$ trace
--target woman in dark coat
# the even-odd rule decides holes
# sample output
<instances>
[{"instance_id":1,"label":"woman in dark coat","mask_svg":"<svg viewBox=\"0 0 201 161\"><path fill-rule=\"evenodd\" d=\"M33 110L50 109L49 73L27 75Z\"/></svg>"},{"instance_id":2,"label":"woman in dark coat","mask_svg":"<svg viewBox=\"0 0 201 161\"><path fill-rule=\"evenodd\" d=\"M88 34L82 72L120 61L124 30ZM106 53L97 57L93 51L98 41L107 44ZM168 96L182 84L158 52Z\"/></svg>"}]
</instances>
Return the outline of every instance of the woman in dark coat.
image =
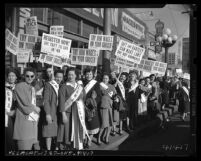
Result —
<instances>
[{"instance_id":1,"label":"woman in dark coat","mask_svg":"<svg viewBox=\"0 0 201 161\"><path fill-rule=\"evenodd\" d=\"M84 88L85 86L86 95L86 99L85 103L86 107L86 114L85 119L86 125L89 135L92 141L93 137L93 135L98 133L99 132L99 136L98 137L97 143L100 144L100 136L102 133L102 131L98 132L100 129L100 115L99 111L101 102L101 97L102 97L100 88L100 84L95 80L93 78L93 72L91 68L86 68L84 72L85 76L85 80L83 82ZM92 94L93 90L96 94L95 103L97 105L91 106L93 105ZM91 147L91 143L88 139L88 143L86 146L87 149L90 145ZM93 112L94 110L94 114L93 117L89 117L90 113ZM90 107L94 107L95 108L90 108ZM89 115L87 115L88 113Z\"/></svg>"},{"instance_id":2,"label":"woman in dark coat","mask_svg":"<svg viewBox=\"0 0 201 161\"><path fill-rule=\"evenodd\" d=\"M127 100L128 108L129 113L130 125L131 130L135 130L134 129L137 124L138 105L138 100L140 97L139 86L138 88L137 74L135 72L131 72L133 73L130 73L130 78L128 84L128 88L126 93L127 97L126 96Z\"/></svg>"},{"instance_id":3,"label":"woman in dark coat","mask_svg":"<svg viewBox=\"0 0 201 161\"><path fill-rule=\"evenodd\" d=\"M46 139L46 146L47 150L51 150L51 148L52 138L57 136L57 117L58 99L58 94L59 86L61 82L63 79L63 71L61 70L59 70L55 72L55 80L53 80L49 82L46 83L44 91L44 107L45 115L42 116L45 118L46 118L43 123L42 130L42 134Z\"/></svg>"},{"instance_id":4,"label":"woman in dark coat","mask_svg":"<svg viewBox=\"0 0 201 161\"><path fill-rule=\"evenodd\" d=\"M181 118L184 122L185 117L187 117L187 114L190 110L190 96L189 92L188 85L184 80L181 85L183 85L179 87L179 91L178 92L177 97L179 101L179 105L178 110L181 114Z\"/></svg>"}]
</instances>

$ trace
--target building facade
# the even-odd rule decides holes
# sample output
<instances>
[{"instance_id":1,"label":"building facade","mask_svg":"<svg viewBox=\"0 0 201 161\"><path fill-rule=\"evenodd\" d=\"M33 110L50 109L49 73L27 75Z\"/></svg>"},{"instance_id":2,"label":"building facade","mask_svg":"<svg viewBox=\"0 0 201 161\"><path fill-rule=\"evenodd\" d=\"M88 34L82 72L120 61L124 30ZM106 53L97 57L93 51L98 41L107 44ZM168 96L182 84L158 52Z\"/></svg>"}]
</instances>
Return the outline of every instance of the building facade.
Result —
<instances>
[{"instance_id":1,"label":"building facade","mask_svg":"<svg viewBox=\"0 0 201 161\"><path fill-rule=\"evenodd\" d=\"M189 38L183 38L182 41L182 69L184 73L190 73L190 60L189 45Z\"/></svg>"},{"instance_id":2,"label":"building facade","mask_svg":"<svg viewBox=\"0 0 201 161\"><path fill-rule=\"evenodd\" d=\"M32 16L37 16L38 26L38 32L40 37L44 33L49 33L50 26L55 25L60 25L64 26L64 37L72 40L71 48L88 48L88 42L90 34L103 34L104 22L104 8L10 8L10 11L6 12L6 27L13 33L17 36L18 32L25 33L24 27L26 18ZM138 44L144 47L146 46L146 37L148 29L144 22L133 15L127 10L122 8L111 8L111 35L114 35L114 45L112 53L111 51L111 56L113 55L119 40L122 39ZM16 60L16 56L10 53L6 55L6 66L12 66L24 68L27 64L19 64ZM33 54L35 58L39 56L41 50L34 50ZM98 64L102 66L102 54L100 53Z\"/></svg>"}]
</instances>

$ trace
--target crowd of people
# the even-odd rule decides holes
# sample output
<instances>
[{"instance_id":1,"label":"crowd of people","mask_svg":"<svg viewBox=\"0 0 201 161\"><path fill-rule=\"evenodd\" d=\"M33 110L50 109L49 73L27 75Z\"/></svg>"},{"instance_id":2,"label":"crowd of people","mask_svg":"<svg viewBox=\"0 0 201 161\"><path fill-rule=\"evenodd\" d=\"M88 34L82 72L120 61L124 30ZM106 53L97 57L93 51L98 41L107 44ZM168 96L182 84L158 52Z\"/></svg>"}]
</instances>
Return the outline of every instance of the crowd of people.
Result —
<instances>
[{"instance_id":1,"label":"crowd of people","mask_svg":"<svg viewBox=\"0 0 201 161\"><path fill-rule=\"evenodd\" d=\"M111 136L122 135L124 130L131 134L141 123L140 118L143 117L150 119L154 119L160 111L169 105L171 101L179 101L179 110L183 122L189 111L190 102L189 91L189 86L185 80L177 76L171 77L157 77L153 73L148 77L139 76L135 71L129 73L123 72L119 74L115 72L99 74L95 74L93 68L87 67L84 71L83 76L78 76L78 71L74 68L69 68L65 71L60 69L54 70L49 66L45 71L45 75L40 71L35 71L34 68L26 68L23 75L20 76L17 70L10 67L6 73L5 92L5 106L6 152L13 150L66 150L75 149L80 150L85 149L89 149L92 144L92 140L96 140L96 145L109 144Z\"/></svg>"}]
</instances>

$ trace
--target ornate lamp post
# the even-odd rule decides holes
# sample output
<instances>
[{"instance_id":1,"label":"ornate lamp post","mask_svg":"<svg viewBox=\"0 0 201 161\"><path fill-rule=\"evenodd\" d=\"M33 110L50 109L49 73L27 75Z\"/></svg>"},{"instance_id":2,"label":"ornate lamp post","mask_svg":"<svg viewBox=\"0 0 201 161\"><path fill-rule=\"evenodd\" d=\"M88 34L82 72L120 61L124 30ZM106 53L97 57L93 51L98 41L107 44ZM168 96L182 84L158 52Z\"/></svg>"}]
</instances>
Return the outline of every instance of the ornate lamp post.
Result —
<instances>
[{"instance_id":1,"label":"ornate lamp post","mask_svg":"<svg viewBox=\"0 0 201 161\"><path fill-rule=\"evenodd\" d=\"M177 37L176 35L172 36L170 36L171 32L171 31L168 27L165 32L162 36L162 37L160 36L156 39L160 42L161 46L165 49L165 63L168 63L168 49L176 43ZM166 70L166 75L167 73L167 68Z\"/></svg>"}]
</instances>

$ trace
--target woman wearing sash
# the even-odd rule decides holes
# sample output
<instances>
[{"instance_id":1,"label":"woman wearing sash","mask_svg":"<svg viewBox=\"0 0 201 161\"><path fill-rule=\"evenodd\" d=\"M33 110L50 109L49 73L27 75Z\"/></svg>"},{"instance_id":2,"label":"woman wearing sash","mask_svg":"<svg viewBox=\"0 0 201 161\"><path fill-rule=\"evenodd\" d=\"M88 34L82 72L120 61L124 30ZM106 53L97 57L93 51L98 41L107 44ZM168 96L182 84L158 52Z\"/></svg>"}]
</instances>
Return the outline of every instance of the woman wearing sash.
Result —
<instances>
[{"instance_id":1,"label":"woman wearing sash","mask_svg":"<svg viewBox=\"0 0 201 161\"><path fill-rule=\"evenodd\" d=\"M57 141L60 142L64 142L68 149L72 148L71 146L71 142L73 142L73 148L79 150L83 149L83 142L86 134L88 138L89 137L87 131L85 123L84 103L84 99L85 93L83 86L76 82L76 72L74 68L69 68L68 73L68 81L60 87L59 92L59 111L61 112L62 116L62 122L60 123L59 124Z\"/></svg>"},{"instance_id":2,"label":"woman wearing sash","mask_svg":"<svg viewBox=\"0 0 201 161\"><path fill-rule=\"evenodd\" d=\"M35 77L35 74L34 69L30 68L26 68L24 71L25 77L25 82L22 82L16 85L15 90L15 91L17 102L16 117L14 126L14 130L13 139L17 140L18 151L19 150L32 150L33 145L38 143L38 126L37 128L40 109L40 108L36 106L36 96L34 86L33 88L32 83Z\"/></svg>"},{"instance_id":3,"label":"woman wearing sash","mask_svg":"<svg viewBox=\"0 0 201 161\"><path fill-rule=\"evenodd\" d=\"M42 134L46 139L46 147L48 151L49 149L50 151L51 147L52 138L57 136L57 114L58 98L58 94L59 86L61 82L63 79L63 71L61 70L57 70L56 72L55 70L54 77L55 79L50 81L47 83L46 83L44 91L44 107L45 115L44 117L46 118L43 123L42 130Z\"/></svg>"},{"instance_id":4,"label":"woman wearing sash","mask_svg":"<svg viewBox=\"0 0 201 161\"><path fill-rule=\"evenodd\" d=\"M98 135L97 142L99 145L100 143L100 137L98 137L102 134L102 131L99 131L100 127L100 115L99 111L101 102L101 97L102 97L100 88L100 84L95 80L93 78L93 72L91 68L86 68L84 72L85 78L85 79L83 82L83 84L85 89L86 95L86 99L85 103L86 107L86 118L85 116L86 125L88 132L89 135L92 141L93 137L93 135L98 133L99 132L99 136ZM95 102L96 106L94 107L92 106L90 102L93 90L96 94ZM90 145L91 147L91 141L88 140L86 147L87 149ZM90 114L94 113L94 115L93 116Z\"/></svg>"},{"instance_id":5,"label":"woman wearing sash","mask_svg":"<svg viewBox=\"0 0 201 161\"><path fill-rule=\"evenodd\" d=\"M16 103L16 99L14 93L13 93L15 86L17 78L17 71L13 68L9 68L7 72L7 82L5 84L5 93L6 91L5 99L6 97L5 104L5 139L5 145L6 153L7 153L11 150L15 150L13 138L13 128L15 111Z\"/></svg>"},{"instance_id":6,"label":"woman wearing sash","mask_svg":"<svg viewBox=\"0 0 201 161\"><path fill-rule=\"evenodd\" d=\"M179 89L177 96L178 100L179 100L179 104L178 111L180 112L182 121L185 121L185 117L187 117L187 114L190 110L190 96L187 82L183 81L182 81L180 86Z\"/></svg>"},{"instance_id":7,"label":"woman wearing sash","mask_svg":"<svg viewBox=\"0 0 201 161\"><path fill-rule=\"evenodd\" d=\"M130 73L130 77L128 85L127 96L127 101L129 112L130 126L131 130L135 130L134 129L137 124L138 105L138 99L140 98L139 87L138 88L137 74L135 72L131 72L133 73Z\"/></svg>"},{"instance_id":8,"label":"woman wearing sash","mask_svg":"<svg viewBox=\"0 0 201 161\"><path fill-rule=\"evenodd\" d=\"M106 130L105 131L103 141L107 144L109 144L109 137L113 123L112 106L113 102L112 98L116 93L115 87L113 85L109 84L109 76L108 74L104 74L103 77L103 82L100 83L101 87L102 94L101 105L100 111L101 117L101 128Z\"/></svg>"}]
</instances>

